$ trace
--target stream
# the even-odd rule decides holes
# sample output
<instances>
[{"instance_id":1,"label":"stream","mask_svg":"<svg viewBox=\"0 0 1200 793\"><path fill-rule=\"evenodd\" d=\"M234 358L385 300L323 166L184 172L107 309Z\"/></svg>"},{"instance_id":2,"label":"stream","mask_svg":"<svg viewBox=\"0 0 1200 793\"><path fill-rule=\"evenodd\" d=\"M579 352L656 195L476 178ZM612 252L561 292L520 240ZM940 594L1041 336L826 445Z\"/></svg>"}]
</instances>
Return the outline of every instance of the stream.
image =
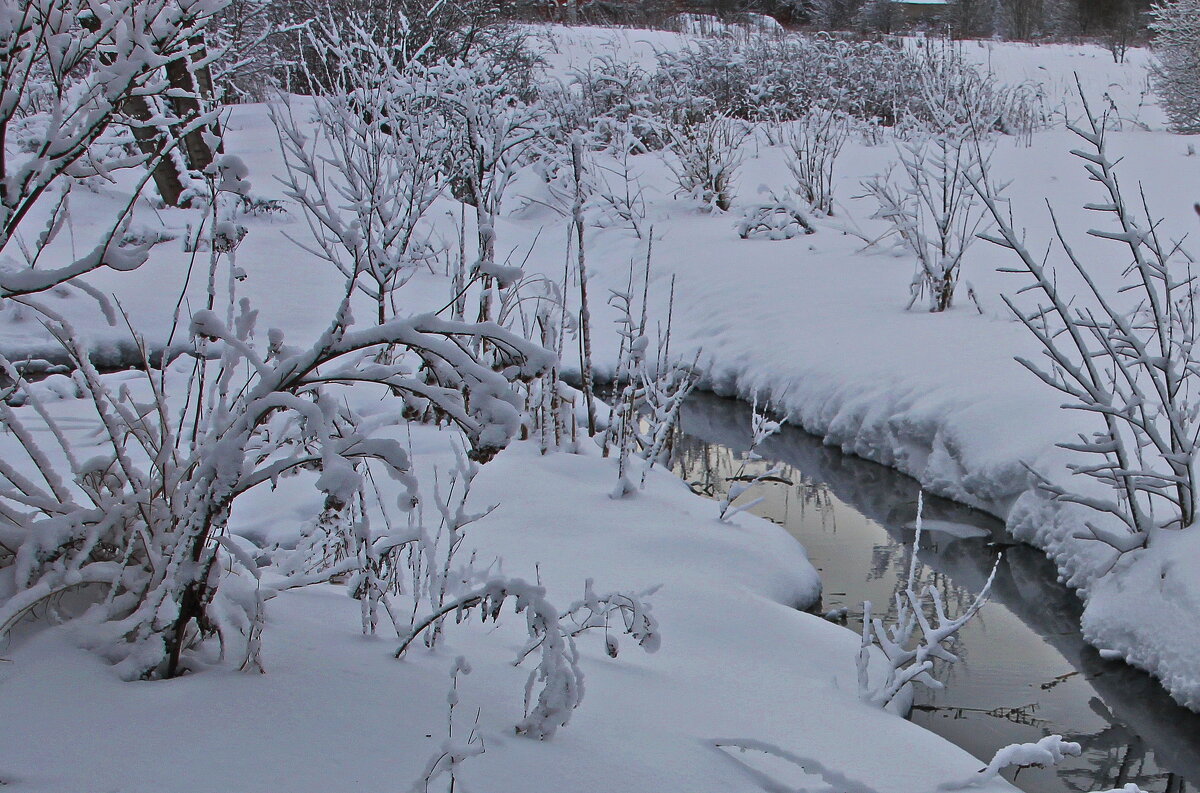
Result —
<instances>
[{"instance_id":1,"label":"stream","mask_svg":"<svg viewBox=\"0 0 1200 793\"><path fill-rule=\"evenodd\" d=\"M1079 635L1080 602L1070 590L1057 582L1053 564L1035 548L1011 542L996 518L948 500L925 496L924 530L917 553L919 582L938 584L952 616L965 609L985 582L998 552L1003 552L989 602L959 633L958 664L937 667L935 676L945 684L943 691L917 687L912 720L956 743L986 763L998 748L1055 733L1082 745L1083 754L1051 769L1009 770L1003 775L1028 793L1102 792L1133 782L1149 793L1197 793L1200 789L1200 716L1175 704L1151 677L1121 662L1104 660ZM744 473L758 474L778 465L786 482L760 483L738 501L764 498L752 511L784 527L804 545L824 584L819 613L846 607L848 629L861 631L862 601L870 600L879 614L903 587L911 559L918 488L916 481L896 471L825 446L819 438L787 426L758 449L764 460L748 463ZM743 402L695 393L684 408L673 466L696 491L719 498L738 471L750 440L751 407Z\"/></svg>"}]
</instances>

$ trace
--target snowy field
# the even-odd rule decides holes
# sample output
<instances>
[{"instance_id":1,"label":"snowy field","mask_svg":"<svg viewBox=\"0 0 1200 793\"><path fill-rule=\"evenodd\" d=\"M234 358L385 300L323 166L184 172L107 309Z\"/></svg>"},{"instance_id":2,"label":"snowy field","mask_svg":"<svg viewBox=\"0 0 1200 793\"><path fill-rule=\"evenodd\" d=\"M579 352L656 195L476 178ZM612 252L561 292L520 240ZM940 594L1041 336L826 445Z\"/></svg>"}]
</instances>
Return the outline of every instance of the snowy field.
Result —
<instances>
[{"instance_id":1,"label":"snowy field","mask_svg":"<svg viewBox=\"0 0 1200 793\"><path fill-rule=\"evenodd\" d=\"M0 645L0 784L10 791L300 791L426 789L421 770L443 751L462 753L456 789L501 792L790 790L925 793L971 778L984 763L890 712L860 701L855 663L860 637L803 610L819 598L820 582L801 547L777 527L743 512L731 525L717 520L718 507L658 468L631 498L613 499L616 465L586 443L579 454L542 454L533 440L516 442L481 469L468 508L498 507L467 530L466 549L482 568L546 586L549 600L564 606L582 597L588 578L598 591L647 592L662 644L653 654L621 635L616 658L606 654L605 630L578 638L586 697L568 724L546 742L514 735L533 658L512 665L527 638L522 615L506 613L496 626L450 622L436 650L418 646L396 661L392 638L362 636L359 604L336 582L287 591L268 601L261 676L219 666L169 681L123 682L74 626L27 620ZM653 234L648 313L660 326L671 311L673 353L698 364L702 388L757 401L846 451L899 468L930 490L1000 516L1015 536L1045 550L1087 602L1082 625L1089 641L1156 675L1179 702L1200 709L1200 540L1195 531L1156 535L1150 549L1117 562L1108 546L1075 537L1093 516L1035 489L1028 466L1067 489L1094 488L1065 469L1072 456L1054 445L1095 429L1093 417L1060 409L1063 400L1012 359L1040 351L1000 298L1024 286L1009 252L978 240L963 258L961 294L945 314L906 309L914 262L887 240L871 245L887 229L861 185L897 159L892 139L852 137L836 163L833 215L812 218L816 233L779 240L738 238L742 210L790 182L784 153L762 130L748 131L730 212L709 212L675 192L667 154L633 157ZM1148 53L1134 49L1121 65L1100 47L965 43L963 54L1005 82L1035 86L1052 124L1028 137L995 135L991 169L1033 251L1045 252L1053 232L1046 202L1098 280L1115 285L1126 262L1110 243L1085 236L1098 217L1081 206L1101 198L1071 150L1080 142L1062 123L1080 121L1075 72L1090 103L1113 111L1109 142L1126 184L1139 184L1170 237L1196 231L1200 140L1169 133L1147 87ZM342 277L300 246L311 234L297 207L284 200L285 211L250 218L234 262L246 278L233 286L259 310L258 327L281 328L290 344L319 335L340 300ZM98 271L87 279L130 316L151 350L179 341L178 319L203 305L208 253L187 253L180 242L201 219L195 211L144 208L133 229L174 235L137 273ZM509 191L496 231L498 258L560 284L569 226L538 174L526 168ZM618 370L620 345L607 295L640 284L648 243L626 229L589 227L587 232L596 370L610 377ZM553 75L562 78L600 55L653 65L656 52L682 46L683 36L655 31L546 28L532 34ZM323 506L306 475L237 503L232 532L259 545L293 542ZM283 198L284 157L267 106L242 104L229 110L225 147L246 162L255 197ZM125 323L105 324L86 295L54 292L46 300L101 362L125 361L134 346ZM72 255L128 184L96 181L73 193L70 227L54 241L56 253ZM56 343L32 312L12 303L0 306L0 352L56 358ZM424 491L453 468L452 433L415 425L404 438ZM417 273L399 294L399 313L437 311L455 294L440 264ZM54 375L34 385L87 448L86 406L66 376ZM460 205L444 197L427 215L449 249L457 243ZM307 124L312 100L294 98L292 116ZM458 655L471 664L447 700ZM1006 758L1020 764L1041 758L1027 746ZM1000 777L972 789L1011 790ZM568 352L562 367L578 373L579 359ZM367 318L375 308L363 299L355 313Z\"/></svg>"}]
</instances>

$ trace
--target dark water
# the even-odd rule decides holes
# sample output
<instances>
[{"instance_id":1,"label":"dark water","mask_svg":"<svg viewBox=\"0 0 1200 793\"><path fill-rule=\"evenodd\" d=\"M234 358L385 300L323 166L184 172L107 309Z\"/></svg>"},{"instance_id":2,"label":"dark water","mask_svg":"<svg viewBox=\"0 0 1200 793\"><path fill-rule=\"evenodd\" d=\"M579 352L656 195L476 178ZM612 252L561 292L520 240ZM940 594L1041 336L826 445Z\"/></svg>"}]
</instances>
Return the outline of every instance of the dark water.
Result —
<instances>
[{"instance_id":1,"label":"dark water","mask_svg":"<svg viewBox=\"0 0 1200 793\"><path fill-rule=\"evenodd\" d=\"M986 580L999 550L1003 552L989 604L960 632L959 663L936 670L946 688L940 692L918 687L912 720L950 739L986 762L999 747L1056 733L1083 746L1083 754L1053 769L1021 769L1015 783L1030 793L1107 790L1133 782L1150 793L1200 792L1200 716L1174 704L1153 679L1123 663L1103 660L1079 635L1080 601L1057 581L1053 565L1035 549L1006 541L1001 523L988 515L939 498L925 498L925 527L917 554L919 580L938 584L953 613L969 604ZM885 467L843 454L802 431L786 429L759 448L765 460L748 466L754 474L781 463L787 483L762 484L741 498L765 497L753 511L783 526L803 543L825 586L821 609L848 608L848 628L860 630L863 600L873 601L877 613L901 587L909 567L918 488L914 480ZM698 492L720 494L737 471L750 440L750 407L742 403L699 393L684 410L681 439L676 449L676 468Z\"/></svg>"}]
</instances>

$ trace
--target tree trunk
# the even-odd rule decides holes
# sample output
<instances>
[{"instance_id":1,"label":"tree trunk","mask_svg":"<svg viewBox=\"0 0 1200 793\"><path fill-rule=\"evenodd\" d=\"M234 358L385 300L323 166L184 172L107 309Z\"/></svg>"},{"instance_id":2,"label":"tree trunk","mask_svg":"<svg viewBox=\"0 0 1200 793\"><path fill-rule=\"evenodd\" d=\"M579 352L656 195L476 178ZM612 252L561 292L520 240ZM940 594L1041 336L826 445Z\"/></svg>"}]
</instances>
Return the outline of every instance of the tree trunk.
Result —
<instances>
[{"instance_id":1,"label":"tree trunk","mask_svg":"<svg viewBox=\"0 0 1200 793\"><path fill-rule=\"evenodd\" d=\"M180 58L166 64L167 76L173 90L170 101L176 116L184 126L193 123L203 112L200 96L187 59ZM204 129L198 128L183 133L182 146L189 169L202 171L213 162L213 153L204 138Z\"/></svg>"},{"instance_id":2,"label":"tree trunk","mask_svg":"<svg viewBox=\"0 0 1200 793\"><path fill-rule=\"evenodd\" d=\"M169 206L178 206L183 192L183 184L169 154L164 156L163 152L168 146L169 139L162 131L149 123L154 116L145 97L141 96L130 96L119 105L118 110L134 122L129 125L139 150L147 157L147 164L152 170L152 176L161 199ZM91 33L99 32L99 19L91 13L80 14L80 24ZM103 65L111 65L115 59L112 54L101 51L99 59Z\"/></svg>"},{"instance_id":3,"label":"tree trunk","mask_svg":"<svg viewBox=\"0 0 1200 793\"><path fill-rule=\"evenodd\" d=\"M588 294L588 282L585 258L583 205L584 201L582 149L582 142L578 138L572 142L572 160L575 185L575 199L573 209L573 222L576 231L581 304L580 313L581 355L581 372L582 388L587 414L589 436L596 436L596 420L593 393L592 352L590 328L591 321Z\"/></svg>"}]
</instances>

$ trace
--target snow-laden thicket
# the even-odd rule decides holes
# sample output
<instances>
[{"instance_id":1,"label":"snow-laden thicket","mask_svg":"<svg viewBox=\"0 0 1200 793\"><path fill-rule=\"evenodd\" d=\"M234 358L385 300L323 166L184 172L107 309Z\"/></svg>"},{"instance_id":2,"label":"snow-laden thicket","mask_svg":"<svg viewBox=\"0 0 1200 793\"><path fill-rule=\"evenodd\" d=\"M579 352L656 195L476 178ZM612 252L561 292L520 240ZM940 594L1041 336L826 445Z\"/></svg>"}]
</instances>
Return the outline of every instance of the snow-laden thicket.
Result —
<instances>
[{"instance_id":1,"label":"snow-laden thicket","mask_svg":"<svg viewBox=\"0 0 1200 793\"><path fill-rule=\"evenodd\" d=\"M81 20L85 6L48 3L6 7L12 26L8 77L18 98L23 80L56 86L59 105L25 119L46 141L12 169L5 241L18 239L26 266L6 276L4 297L34 311L64 350L103 442L89 457L13 361L2 359L6 380L0 417L14 441L1 468L0 635L45 603L80 588L92 594L86 641L113 660L125 677L175 676L191 666L188 654L215 638L222 656L255 669L267 600L275 591L356 571L372 633L380 605L396 620L387 596L397 590L401 552L423 541L418 526L373 531L360 509L348 552L328 565L296 571L274 588L262 585L261 563L229 537L228 522L239 496L302 470L313 470L328 513L346 512L365 497L371 462L401 484L400 507L410 511L418 493L407 451L380 430L424 415L459 427L470 458L487 462L519 431L521 402L512 383L535 378L551 366L550 352L494 323L447 320L432 314L387 314L383 308L414 263L414 228L440 188L442 163L427 160L438 133L410 123L419 113L394 101L414 84L398 72L385 73L366 90L333 98L320 128L339 137L341 159L324 158L320 172L296 128L281 124L281 135L291 142L291 195L326 233L317 243L344 278L343 294L317 339L296 344L280 329L259 330L253 305L236 293L242 274L235 253L246 232L237 222L251 189L243 162L230 154L210 154L211 165L187 175L208 188L204 218L188 245L209 251L206 304L186 317L179 297L169 346L152 354L137 332L138 317L122 313L147 374L115 387L96 371L71 324L38 299L44 292L99 266L129 271L144 265L160 237L144 242L124 235L137 194L117 210L91 255L63 268L44 270L37 265L70 218L69 191L75 182L96 172L73 168L81 159L91 165L96 141L132 98L167 96L167 81L153 81L180 60L195 70L198 42L217 5L194 4L189 13L174 5L123 7L95 23ZM518 591L541 605L536 644L561 648L562 639L535 587L492 582L496 592ZM563 721L579 697L555 669L542 669L540 679L565 688L537 722ZM44 193L56 193L46 228L27 243L20 227ZM380 307L376 325L355 328L351 299L364 288ZM70 33L76 26L97 32L83 43L101 53L90 61ZM362 394L373 388L395 400L390 406L361 405ZM408 137L379 135L388 122L404 124ZM167 128L163 135L188 145L188 131ZM91 292L114 323L118 314L102 295ZM221 143L211 132L202 144L218 151ZM144 157L118 166L153 165ZM342 217L344 200L358 215ZM643 639L653 631L638 622ZM395 177L381 190L380 177Z\"/></svg>"},{"instance_id":2,"label":"snow-laden thicket","mask_svg":"<svg viewBox=\"0 0 1200 793\"><path fill-rule=\"evenodd\" d=\"M904 123L945 123L946 113L964 114L969 106L977 120L1010 128L1038 121L1039 98L1029 85L1004 86L995 84L966 61L956 49L933 44L918 49L822 36L792 36L782 37L759 36L703 38L657 53L657 71L650 75L650 87L665 94L658 100L672 109L676 118L716 113L748 120L799 120L816 107L841 112L866 122L887 126ZM605 70L619 71L625 68L607 60ZM618 83L601 87L609 93L622 87Z\"/></svg>"},{"instance_id":3,"label":"snow-laden thicket","mask_svg":"<svg viewBox=\"0 0 1200 793\"><path fill-rule=\"evenodd\" d=\"M606 592L585 579L582 597L560 608L549 594L579 572L573 553L594 557L607 573L663 576L675 585L672 614L687 617L700 595L750 615L763 608L796 621L790 606L813 601L817 581L796 545L744 518L722 525L709 504L697 559L695 580L663 570L663 552L620 556L605 548L680 542L679 515L697 501L657 471L695 372L669 357L670 326L647 317L650 279L611 294L623 308L621 361L630 382L601 439L618 460L619 495L647 494L596 509L600 522L577 508L588 492L569 476L565 500L520 479L530 468L551 479L557 469L535 459L506 474L507 490L538 498L504 523L510 536L557 530L577 536L565 549L551 532L535 543L495 543L481 562L465 543L465 530L491 517L467 503L483 464L523 432L541 438L541 452L580 446L576 393L556 377L565 339L587 327L587 314L568 313L565 292L576 283L530 278L497 254L502 199L535 161L569 184L568 211L579 227L575 271L584 274L584 218L605 211L635 222L636 206L590 175L620 159L585 136L586 128L555 127L544 103L512 96L492 64L394 64L361 26L312 31L314 48L348 45L373 68L342 74L313 98L274 108L286 204L251 192L252 171L207 128L212 167L171 161L192 197L153 237L138 225L142 179L108 188L131 190L112 223L146 254L119 270L150 268L174 231L183 250L184 289L167 297L169 323L140 331L144 317L67 274L35 282L39 262L98 227L63 198L11 237L28 250L24 285L4 298L48 327L71 371L42 380L29 377L31 362L5 359L1 414L7 434L0 472L0 632L14 641L24 682L30 645L68 635L99 652L123 677L180 677L213 704L238 685L205 667L286 668L316 640L334 647L313 672L325 685L296 688L367 717L356 725L385 736L389 750L353 761L394 781L398 753L421 788L460 779L506 731L547 739L569 722L584 696L584 634L602 634L602 654L615 659L626 642L649 652L659 649L659 625L646 600L653 586ZM500 714L464 727L458 696L468 674L511 684L500 662L485 670L457 660L450 675L446 737L433 752L371 708L387 690L387 708L418 702L417 731L428 723L427 679L412 669L461 636L453 624L474 615L490 622L512 608L499 649L516 639L514 663L529 667L518 712L494 694L485 701ZM261 263L250 253L256 231L286 211L293 254L323 266L326 312L306 304L300 330L264 324L249 288ZM339 582L351 597L363 635L394 628L404 669L375 671L370 696L347 686L367 652L322 625L288 632L315 612L347 617L327 596ZM117 321L129 332L141 372L104 374L89 360L88 336L49 303L58 285L79 286L91 300L81 326ZM640 670L626 678L634 707L604 710L611 728L589 734L604 763L664 740L618 740L614 714L664 700L671 730L707 675L691 672L685 694L663 693L663 672ZM123 728L188 744L192 726L229 737L247 720L216 718L203 706L138 711ZM435 425L454 429L463 447L449 481L418 478L412 436ZM700 780L727 787L741 775L689 736L675 741L680 758L658 759L674 777L701 762ZM432 209L451 196L474 208L474 257L430 228ZM722 638L690 645L698 670L733 648L758 644ZM445 263L444 294L399 292ZM294 743L293 725L276 725L247 742L257 747ZM6 691L38 707L36 733L55 706L19 685ZM135 767L105 771L129 787L157 758L140 758ZM692 640L713 635L713 608L683 632ZM244 529L249 514L289 516L268 519L270 540ZM513 549L524 577L503 574L498 559ZM48 187L65 193L79 176L65 169ZM207 785L210 775L187 768L180 786ZM582 484L597 482L598 467L581 455ZM712 723L743 726L724 702ZM68 623L70 633L36 631L47 618ZM573 775L587 772L589 758L568 751ZM798 679L822 679L837 666L821 663ZM930 774L915 774L903 783L915 791L928 787ZM125 699L106 686L106 669L89 689ZM388 675L420 683L413 692L390 684ZM682 650L668 669L679 675L690 655ZM876 719L870 730L885 737L894 722ZM164 123L163 140L178 141L177 124ZM733 628L756 621L738 616L718 621ZM287 673L274 701L289 702ZM140 688L152 700L171 684ZM165 730L155 716L166 712L177 724ZM942 745L913 729L915 744ZM60 644L49 657L78 659ZM261 772L237 781L261 788ZM313 784L296 770L295 790ZM188 49L162 58L191 61ZM69 775L49 762L43 775ZM96 766L109 755L88 749ZM274 785L290 770L271 769Z\"/></svg>"},{"instance_id":4,"label":"snow-laden thicket","mask_svg":"<svg viewBox=\"0 0 1200 793\"><path fill-rule=\"evenodd\" d=\"M524 384L552 370L552 352L492 321L495 302L500 319L521 271L494 263L491 223L525 146L542 135L540 108L512 104L493 65L399 62L361 26L316 27L308 33L326 63L346 63L316 101L318 135L310 139L285 107L275 115L287 167L286 192L308 219L313 239L295 242L330 264L342 280L341 295L316 339L294 342L281 328L260 329L252 302L237 293L245 274L236 257L247 230L241 221L256 206L244 161L225 153L200 70L208 68L203 32L221 3L107 8L99 18L85 4L51 3L5 6L9 28L5 125L41 142L11 168L4 242L15 241L26 260L5 276L3 297L37 315L69 361L75 390L91 405L83 418L100 442L74 434L21 362L0 357L4 378L0 417L12 440L0 470L0 636L68 593L83 594L80 636L128 678L173 677L218 659L257 670L268 600L285 590L350 575L366 634L386 615L403 641L397 656L422 634L432 647L447 615L479 608L493 620L510 600L525 614L530 641L517 662L536 651L541 659L526 684L526 715L519 730L544 739L566 724L584 694L574 637L618 621L648 651L657 648L657 625L637 595L593 592L560 614L542 587L480 571L449 572L465 517L445 510L436 536L411 516L421 497L410 456L391 428L422 419L458 428L467 458L486 463L523 429ZM167 235L129 233L143 176L100 234L94 253L63 268L42 269L64 227L71 225L70 191L80 181L122 168L153 174L164 161L187 190L169 197L202 213L183 241L193 256L188 277L207 251L204 303L187 314L180 294L165 346L146 344L132 316L77 279L93 269L137 270ZM480 257L470 276L481 283L477 321L400 310L394 293L436 252L421 224L427 211L455 179L478 210ZM296 549L277 560L231 536L228 524L240 497L309 470L325 505ZM63 285L83 289L110 323L126 325L145 375L115 383L97 371L73 326L41 299ZM100 141L116 123L163 146L138 156L102 163L129 140ZM361 292L376 305L375 324L356 327L352 303ZM44 227L31 239L21 233L38 201L51 206ZM142 125L146 106L169 101L180 114ZM388 518L390 497L409 519L398 525ZM383 496L376 475L395 480L399 492ZM412 600L407 627L395 598ZM426 593L432 614L419 617ZM180 67L189 79L168 79ZM188 156L167 157L175 145Z\"/></svg>"},{"instance_id":5,"label":"snow-laden thicket","mask_svg":"<svg viewBox=\"0 0 1200 793\"><path fill-rule=\"evenodd\" d=\"M1004 296L1040 330L1050 318L1025 283L995 277L993 268L1022 269L1020 262L972 241L975 233L1006 224L1038 260L1060 226L1071 251L1046 273L1071 308L1088 304L1101 339L1100 325L1129 326L1139 346L1159 347L1154 329L1188 361L1187 245L1174 244L1195 222L1185 174L1193 169L1188 140L1136 131L1162 122L1145 89L1145 52L1123 65L1099 67L1105 53L1043 47L1044 78L1018 60L1016 48L1001 53L978 45L980 59L1018 80L1019 89L991 86L990 94L964 90L973 80L994 81L978 72L960 73L928 43L915 43L908 52L935 58L920 96L935 99L887 130L846 113L852 157L836 159L833 181L843 186L832 225L812 212L817 233L800 245L757 247L752 263L711 225L681 220L676 249L661 245L665 272L683 277L684 349L705 349L701 361L709 386L747 396L769 392L798 422L852 451L903 468L939 492L991 510L1007 520L1015 534L1046 549L1090 604L1084 623L1089 639L1155 672L1181 701L1190 701L1200 676L1189 648L1196 635L1167 629L1196 599L1185 572L1168 563L1161 587L1150 576L1193 532L1157 531L1159 549L1117 556L1128 531L1120 519L1092 509L1113 497L1106 482L1069 472L1115 473L1116 480L1146 485L1141 497L1156 500L1154 524L1187 525L1186 497L1175 496L1190 443L1157 426L1144 444L1129 434L1130 466L1090 458L1104 452L1104 418L1063 413L1052 391L1008 365L1012 355L1037 360L1037 334L1019 337ZM741 143L732 207L747 218L734 227L740 235L787 240L787 211L780 201L763 202L745 188L762 179L765 192L778 191L788 158L778 150L791 121L777 126L769 116L756 120L758 138ZM893 316L896 295L905 294L891 268L824 234L821 226L836 228L870 244L862 253L889 251L916 265L915 294L947 294L938 283L963 283L969 295L943 324ZM1158 389L1159 369L1142 371L1126 370L1139 386L1110 388L1117 403L1179 425L1160 404L1190 405L1183 379L1172 373ZM651 84L666 41L646 33L598 50L608 73L619 73L621 63ZM1163 270L1171 308L1139 307L1138 291L1126 290L1113 268L1126 258L1135 272ZM880 224L864 222L853 199L856 182L891 186L893 199ZM694 79L704 103L718 111L754 104L718 71L711 84ZM747 75L755 74L736 55L759 46L731 40L707 44ZM1015 125L978 96L1025 96ZM875 178L906 158L915 164L917 181ZM1082 140L1089 169L1073 175L1067 154ZM1097 154L1089 115L1118 154ZM1133 182L1145 177L1146 205L1134 212ZM1112 343L1119 363L1106 371L1125 381L1123 342ZM774 307L748 324L735 306ZM915 156L941 138L949 156ZM1053 201L1056 219L1034 216L1046 197ZM1109 188L1121 173L1125 198L1115 203ZM1087 133L1084 138L1054 130L1063 121ZM685 40L675 61L699 58ZM987 204L976 190L990 172ZM1082 241L1069 230L1094 228L1096 233ZM1101 188L1081 209L1080 191ZM1072 57L1089 59L1074 79ZM954 51L965 60L976 56L970 45ZM648 157L641 173L661 173ZM661 208L657 228L669 228ZM901 229L919 243L906 246ZM725 114L754 118L754 110ZM1058 441L1071 448L1048 451Z\"/></svg>"}]
</instances>

